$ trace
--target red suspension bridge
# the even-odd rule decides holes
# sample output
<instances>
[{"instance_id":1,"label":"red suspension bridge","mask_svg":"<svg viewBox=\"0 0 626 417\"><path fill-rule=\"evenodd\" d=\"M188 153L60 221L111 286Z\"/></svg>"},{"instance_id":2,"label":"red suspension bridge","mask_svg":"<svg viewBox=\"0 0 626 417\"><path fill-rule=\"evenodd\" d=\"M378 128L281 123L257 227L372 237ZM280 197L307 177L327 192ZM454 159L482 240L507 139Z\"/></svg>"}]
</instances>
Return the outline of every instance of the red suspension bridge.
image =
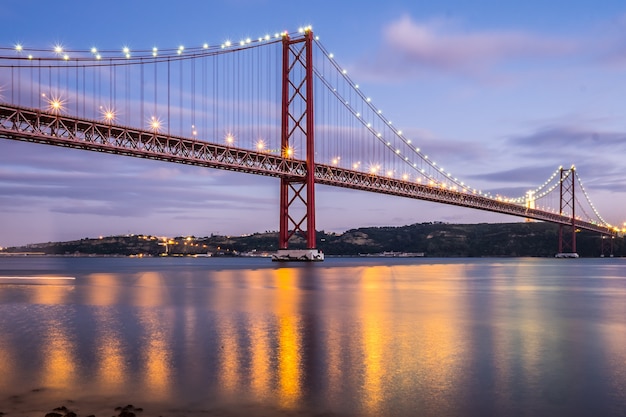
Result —
<instances>
[{"instance_id":1,"label":"red suspension bridge","mask_svg":"<svg viewBox=\"0 0 626 417\"><path fill-rule=\"evenodd\" d=\"M0 47L0 138L17 140L270 176L280 178L279 229L279 252L287 258L324 259L316 249L315 184L323 184L489 211L560 224L558 253L576 253L576 230L588 230L614 237L619 231L604 220L593 205L574 167L557 169L543 184L521 196L505 197L476 189L442 168L390 122L341 68L308 27L296 33L283 33L232 43L185 48L136 50L67 50L60 45L51 50ZM307 250L289 250L297 236L305 239Z\"/></svg>"}]
</instances>

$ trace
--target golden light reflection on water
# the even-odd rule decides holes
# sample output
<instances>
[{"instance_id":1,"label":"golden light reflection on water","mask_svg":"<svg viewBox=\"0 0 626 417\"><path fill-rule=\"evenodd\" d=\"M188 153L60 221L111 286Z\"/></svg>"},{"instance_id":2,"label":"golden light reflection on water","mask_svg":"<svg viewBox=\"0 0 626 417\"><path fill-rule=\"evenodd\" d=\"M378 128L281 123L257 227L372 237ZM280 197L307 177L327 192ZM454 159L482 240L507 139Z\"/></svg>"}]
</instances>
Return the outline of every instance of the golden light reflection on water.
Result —
<instances>
[{"instance_id":1,"label":"golden light reflection on water","mask_svg":"<svg viewBox=\"0 0 626 417\"><path fill-rule=\"evenodd\" d=\"M34 304L57 305L66 303L69 297L74 290L74 285L70 284L57 285L36 285L32 286L33 290L32 297L32 303Z\"/></svg>"},{"instance_id":2,"label":"golden light reflection on water","mask_svg":"<svg viewBox=\"0 0 626 417\"><path fill-rule=\"evenodd\" d=\"M419 390L428 389L434 394L429 399L430 407L443 415L451 411L449 397L456 395L456 388L464 382L468 335L462 311L464 306L454 294L459 285L452 278L460 276L462 267L441 269L438 265L422 265L418 268L402 266L386 267L372 267L363 270L361 277L363 283L359 292L360 303L357 309L361 315L361 341L363 352L363 404L365 413L369 415L380 415L393 403L401 403L411 401L397 393L405 391L408 396ZM397 306L403 306L411 319L407 322L398 315ZM396 286L396 291L388 289Z\"/></svg>"},{"instance_id":3,"label":"golden light reflection on water","mask_svg":"<svg viewBox=\"0 0 626 417\"><path fill-rule=\"evenodd\" d=\"M365 269L361 276L363 284L359 293L361 304L360 308L362 328L361 330L364 367L363 383L365 411L374 416L378 413L384 397L384 376L389 352L386 352L385 341L389 340L385 330L389 331L391 329L385 329L382 323L385 314L386 292L378 292L377 288L382 271L379 267Z\"/></svg>"},{"instance_id":4,"label":"golden light reflection on water","mask_svg":"<svg viewBox=\"0 0 626 417\"><path fill-rule=\"evenodd\" d=\"M172 345L172 341L170 333L172 329L169 317L169 310L143 309L138 314L139 320L145 335L142 341L143 377L143 383L145 387L154 397L164 400L171 398L172 391L171 378L173 370L171 369L172 361L171 353Z\"/></svg>"},{"instance_id":5,"label":"golden light reflection on water","mask_svg":"<svg viewBox=\"0 0 626 417\"><path fill-rule=\"evenodd\" d=\"M165 305L168 300L168 289L167 284L163 276L157 272L145 272L138 275L138 276L132 287L128 290L132 292L134 303L134 305L150 307L162 306Z\"/></svg>"},{"instance_id":6,"label":"golden light reflection on water","mask_svg":"<svg viewBox=\"0 0 626 417\"><path fill-rule=\"evenodd\" d=\"M246 296L244 301L246 308L249 312L250 318L248 325L250 341L249 352L251 362L250 377L250 386L253 396L259 400L263 400L269 397L272 391L271 386L273 378L271 347L271 324L267 319L266 305L275 303L275 292L262 288L273 281L273 274L271 270L258 270L247 274L247 280L248 288L255 289ZM261 290L261 294L256 293Z\"/></svg>"},{"instance_id":7,"label":"golden light reflection on water","mask_svg":"<svg viewBox=\"0 0 626 417\"><path fill-rule=\"evenodd\" d=\"M65 388L72 387L77 377L76 373L75 342L68 330L61 321L53 318L46 321L45 329L47 331L44 337L43 358L43 367L41 380L44 386L59 388Z\"/></svg>"},{"instance_id":8,"label":"golden light reflection on water","mask_svg":"<svg viewBox=\"0 0 626 417\"><path fill-rule=\"evenodd\" d=\"M103 311L96 314L97 332L98 330L97 343L97 372L99 385L99 389L104 393L113 392L119 392L121 386L125 384L127 379L126 358L128 353L123 350L122 343L123 337L119 332L112 324L115 323L115 317L108 311Z\"/></svg>"},{"instance_id":9,"label":"golden light reflection on water","mask_svg":"<svg viewBox=\"0 0 626 417\"><path fill-rule=\"evenodd\" d=\"M237 325L233 318L222 316L218 322L217 326L219 347L219 370L218 377L222 394L230 398L234 396L240 391L239 387L241 370L240 367L240 356L237 332Z\"/></svg>"},{"instance_id":10,"label":"golden light reflection on water","mask_svg":"<svg viewBox=\"0 0 626 417\"><path fill-rule=\"evenodd\" d=\"M296 278L293 270L285 268L276 270L276 282L277 294L275 311L277 315L278 325L278 366L279 396L281 406L288 408L295 407L301 395L301 372L302 364L301 349L301 322L299 310L301 295L295 282Z\"/></svg>"},{"instance_id":11,"label":"golden light reflection on water","mask_svg":"<svg viewBox=\"0 0 626 417\"><path fill-rule=\"evenodd\" d=\"M124 289L119 284L117 275L109 273L94 273L89 276L90 286L88 287L87 298L89 304L105 306L117 304Z\"/></svg>"},{"instance_id":12,"label":"golden light reflection on water","mask_svg":"<svg viewBox=\"0 0 626 417\"><path fill-rule=\"evenodd\" d=\"M11 375L15 375L16 370L14 364L15 362L13 353L9 350L9 346L5 346L1 340L0 343L0 375L8 376ZM6 393L13 383L12 378L2 377L0 380L0 390Z\"/></svg>"}]
</instances>

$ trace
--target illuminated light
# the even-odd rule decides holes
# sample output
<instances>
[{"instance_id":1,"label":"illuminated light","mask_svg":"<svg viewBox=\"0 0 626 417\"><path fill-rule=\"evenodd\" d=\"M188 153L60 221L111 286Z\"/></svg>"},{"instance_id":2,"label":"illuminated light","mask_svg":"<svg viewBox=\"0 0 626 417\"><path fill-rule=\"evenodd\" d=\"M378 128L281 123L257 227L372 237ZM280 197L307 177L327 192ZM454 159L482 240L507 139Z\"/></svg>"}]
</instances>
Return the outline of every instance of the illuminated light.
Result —
<instances>
[{"instance_id":1,"label":"illuminated light","mask_svg":"<svg viewBox=\"0 0 626 417\"><path fill-rule=\"evenodd\" d=\"M283 156L288 158L293 157L295 151L294 151L293 147L289 146L283 150Z\"/></svg>"},{"instance_id":2,"label":"illuminated light","mask_svg":"<svg viewBox=\"0 0 626 417\"><path fill-rule=\"evenodd\" d=\"M100 110L103 118L106 122L111 122L115 121L116 115L116 114L113 108L100 106Z\"/></svg>"},{"instance_id":3,"label":"illuminated light","mask_svg":"<svg viewBox=\"0 0 626 417\"><path fill-rule=\"evenodd\" d=\"M252 38L246 38L246 43L249 44L252 42L251 39Z\"/></svg>"},{"instance_id":4,"label":"illuminated light","mask_svg":"<svg viewBox=\"0 0 626 417\"><path fill-rule=\"evenodd\" d=\"M402 131L400 131L402 130L398 131L398 135L402 135ZM409 142L410 144L410 141Z\"/></svg>"},{"instance_id":5,"label":"illuminated light","mask_svg":"<svg viewBox=\"0 0 626 417\"><path fill-rule=\"evenodd\" d=\"M426 155L425 154L424 159L428 159L428 155Z\"/></svg>"},{"instance_id":6,"label":"illuminated light","mask_svg":"<svg viewBox=\"0 0 626 417\"><path fill-rule=\"evenodd\" d=\"M123 47L122 52L125 54L129 54L130 52L130 51L129 47Z\"/></svg>"},{"instance_id":7,"label":"illuminated light","mask_svg":"<svg viewBox=\"0 0 626 417\"><path fill-rule=\"evenodd\" d=\"M91 53L93 54L97 54L98 51L96 47L92 47L91 49Z\"/></svg>"},{"instance_id":8,"label":"illuminated light","mask_svg":"<svg viewBox=\"0 0 626 417\"><path fill-rule=\"evenodd\" d=\"M208 43L204 43L203 45L203 49L207 49L209 48L209 44Z\"/></svg>"},{"instance_id":9,"label":"illuminated light","mask_svg":"<svg viewBox=\"0 0 626 417\"><path fill-rule=\"evenodd\" d=\"M359 87L358 83L357 85L356 83L355 88L358 89Z\"/></svg>"},{"instance_id":10,"label":"illuminated light","mask_svg":"<svg viewBox=\"0 0 626 417\"><path fill-rule=\"evenodd\" d=\"M62 45L57 44L57 45L54 46L54 51L56 54L60 54L63 53L63 49Z\"/></svg>"},{"instance_id":11,"label":"illuminated light","mask_svg":"<svg viewBox=\"0 0 626 417\"><path fill-rule=\"evenodd\" d=\"M182 45L180 45L178 48L179 51L182 51L186 48Z\"/></svg>"},{"instance_id":12,"label":"illuminated light","mask_svg":"<svg viewBox=\"0 0 626 417\"><path fill-rule=\"evenodd\" d=\"M382 110L378 110L377 112L378 114L382 114Z\"/></svg>"},{"instance_id":13,"label":"illuminated light","mask_svg":"<svg viewBox=\"0 0 626 417\"><path fill-rule=\"evenodd\" d=\"M180 55L182 54L182 50L178 49L180 50L177 50L177 54Z\"/></svg>"},{"instance_id":14,"label":"illuminated light","mask_svg":"<svg viewBox=\"0 0 626 417\"><path fill-rule=\"evenodd\" d=\"M378 138L382 137L382 134L381 133L377 133L377 137L380 137Z\"/></svg>"},{"instance_id":15,"label":"illuminated light","mask_svg":"<svg viewBox=\"0 0 626 417\"><path fill-rule=\"evenodd\" d=\"M61 97L53 96L48 100L48 102L49 110L53 113L57 114L63 111L64 111L65 100L61 99Z\"/></svg>"},{"instance_id":16,"label":"illuminated light","mask_svg":"<svg viewBox=\"0 0 626 417\"><path fill-rule=\"evenodd\" d=\"M356 114L356 117L360 117L360 113L358 111Z\"/></svg>"},{"instance_id":17,"label":"illuminated light","mask_svg":"<svg viewBox=\"0 0 626 417\"><path fill-rule=\"evenodd\" d=\"M256 149L259 151L263 151L265 148L265 142L261 139L256 142Z\"/></svg>"},{"instance_id":18,"label":"illuminated light","mask_svg":"<svg viewBox=\"0 0 626 417\"><path fill-rule=\"evenodd\" d=\"M303 33L304 32L304 28L300 27L299 26L298 31L299 33Z\"/></svg>"},{"instance_id":19,"label":"illuminated light","mask_svg":"<svg viewBox=\"0 0 626 417\"><path fill-rule=\"evenodd\" d=\"M240 46L244 46L245 45L245 41L243 40L240 41Z\"/></svg>"},{"instance_id":20,"label":"illuminated light","mask_svg":"<svg viewBox=\"0 0 626 417\"><path fill-rule=\"evenodd\" d=\"M97 60L100 60L101 59L101 55L100 54L96 54L96 56L95 56Z\"/></svg>"},{"instance_id":21,"label":"illuminated light","mask_svg":"<svg viewBox=\"0 0 626 417\"><path fill-rule=\"evenodd\" d=\"M149 127L155 132L159 132L162 127L162 121L158 118L154 116L152 116L149 121Z\"/></svg>"},{"instance_id":22,"label":"illuminated light","mask_svg":"<svg viewBox=\"0 0 626 417\"><path fill-rule=\"evenodd\" d=\"M15 50L18 52L22 52L23 48L23 46L19 43L15 45Z\"/></svg>"},{"instance_id":23,"label":"illuminated light","mask_svg":"<svg viewBox=\"0 0 626 417\"><path fill-rule=\"evenodd\" d=\"M33 55L29 54L28 57L29 60L32 60L33 59Z\"/></svg>"},{"instance_id":24,"label":"illuminated light","mask_svg":"<svg viewBox=\"0 0 626 417\"><path fill-rule=\"evenodd\" d=\"M371 98L367 97L366 100L367 102L371 102Z\"/></svg>"},{"instance_id":25,"label":"illuminated light","mask_svg":"<svg viewBox=\"0 0 626 417\"><path fill-rule=\"evenodd\" d=\"M228 40L223 44L227 47L230 47L232 44L230 40Z\"/></svg>"},{"instance_id":26,"label":"illuminated light","mask_svg":"<svg viewBox=\"0 0 626 417\"><path fill-rule=\"evenodd\" d=\"M268 33L267 35L266 33L265 38L266 41L271 39L271 37Z\"/></svg>"},{"instance_id":27,"label":"illuminated light","mask_svg":"<svg viewBox=\"0 0 626 417\"><path fill-rule=\"evenodd\" d=\"M347 74L347 70L344 69L342 72L343 74Z\"/></svg>"},{"instance_id":28,"label":"illuminated light","mask_svg":"<svg viewBox=\"0 0 626 417\"><path fill-rule=\"evenodd\" d=\"M279 38L280 37L279 33L275 33L274 36L275 38Z\"/></svg>"},{"instance_id":29,"label":"illuminated light","mask_svg":"<svg viewBox=\"0 0 626 417\"><path fill-rule=\"evenodd\" d=\"M396 154L400 154L400 150L398 148L395 152Z\"/></svg>"},{"instance_id":30,"label":"illuminated light","mask_svg":"<svg viewBox=\"0 0 626 417\"><path fill-rule=\"evenodd\" d=\"M392 144L389 142L387 142L386 145L389 146Z\"/></svg>"},{"instance_id":31,"label":"illuminated light","mask_svg":"<svg viewBox=\"0 0 626 417\"><path fill-rule=\"evenodd\" d=\"M152 54L153 57L157 57L158 53L155 51L153 51Z\"/></svg>"},{"instance_id":32,"label":"illuminated light","mask_svg":"<svg viewBox=\"0 0 626 417\"><path fill-rule=\"evenodd\" d=\"M327 56L331 59L335 58L334 57L334 54L332 53L331 53Z\"/></svg>"},{"instance_id":33,"label":"illuminated light","mask_svg":"<svg viewBox=\"0 0 626 417\"><path fill-rule=\"evenodd\" d=\"M234 143L235 139L235 138L233 134L229 132L230 133L227 133L225 137L225 141L227 145L231 145Z\"/></svg>"},{"instance_id":34,"label":"illuminated light","mask_svg":"<svg viewBox=\"0 0 626 417\"><path fill-rule=\"evenodd\" d=\"M366 127L367 125L367 128L371 128L371 123L367 123Z\"/></svg>"},{"instance_id":35,"label":"illuminated light","mask_svg":"<svg viewBox=\"0 0 626 417\"><path fill-rule=\"evenodd\" d=\"M131 57L130 53L128 53L124 56L128 59L132 58Z\"/></svg>"},{"instance_id":36,"label":"illuminated light","mask_svg":"<svg viewBox=\"0 0 626 417\"><path fill-rule=\"evenodd\" d=\"M403 173L402 178L404 181L408 180L409 177L408 174L404 174Z\"/></svg>"}]
</instances>

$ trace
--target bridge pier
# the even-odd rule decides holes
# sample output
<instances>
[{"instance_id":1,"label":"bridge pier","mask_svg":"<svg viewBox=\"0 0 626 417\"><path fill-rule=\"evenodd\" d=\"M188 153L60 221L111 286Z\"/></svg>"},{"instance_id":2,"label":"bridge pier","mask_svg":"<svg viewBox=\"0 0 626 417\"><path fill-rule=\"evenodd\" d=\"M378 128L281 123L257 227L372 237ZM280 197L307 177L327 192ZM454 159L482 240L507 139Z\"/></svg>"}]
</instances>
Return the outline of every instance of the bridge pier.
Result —
<instances>
[{"instance_id":1,"label":"bridge pier","mask_svg":"<svg viewBox=\"0 0 626 417\"><path fill-rule=\"evenodd\" d=\"M279 250L271 259L275 261L322 261L325 255L316 248L315 205L315 169L313 84L313 32L306 29L304 37L292 40L286 33L283 37L282 84L281 147L281 153L284 158L294 157L294 143L305 144L306 152L306 171L304 176L281 177L280 184L279 235ZM289 249L290 240L296 236L304 237L307 249Z\"/></svg>"},{"instance_id":2,"label":"bridge pier","mask_svg":"<svg viewBox=\"0 0 626 417\"><path fill-rule=\"evenodd\" d=\"M576 233L575 200L575 167L573 166L569 169L560 168L560 203L559 212L561 216L565 216L564 211L569 208L571 211L571 220L570 224L559 224L559 229L558 252L556 257L561 258L579 258L576 249Z\"/></svg>"},{"instance_id":3,"label":"bridge pier","mask_svg":"<svg viewBox=\"0 0 626 417\"><path fill-rule=\"evenodd\" d=\"M604 256L613 257L614 255L614 236L601 235L601 252L600 257L606 257Z\"/></svg>"}]
</instances>

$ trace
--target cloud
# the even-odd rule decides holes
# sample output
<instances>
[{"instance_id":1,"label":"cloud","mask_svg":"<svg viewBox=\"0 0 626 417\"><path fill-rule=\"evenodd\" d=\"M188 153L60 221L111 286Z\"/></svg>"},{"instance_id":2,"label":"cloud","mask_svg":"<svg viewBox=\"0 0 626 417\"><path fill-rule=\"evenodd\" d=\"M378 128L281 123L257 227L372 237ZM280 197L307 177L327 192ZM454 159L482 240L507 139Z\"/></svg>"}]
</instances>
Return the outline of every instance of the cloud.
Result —
<instances>
[{"instance_id":1,"label":"cloud","mask_svg":"<svg viewBox=\"0 0 626 417\"><path fill-rule=\"evenodd\" d=\"M504 30L498 31L470 31L459 28L447 21L437 20L419 23L406 14L383 28L383 47L369 64L376 62L375 67L376 72L389 73L410 77L426 72L430 75L434 72L453 74L475 77L485 77L495 66L515 61L552 60L559 57L566 56L576 50L577 45L575 41L543 35L538 35L521 31Z\"/></svg>"},{"instance_id":2,"label":"cloud","mask_svg":"<svg viewBox=\"0 0 626 417\"><path fill-rule=\"evenodd\" d=\"M603 131L575 125L555 125L542 127L529 134L513 136L508 139L509 144L520 147L529 148L535 150L539 149L555 151L573 149L592 149L597 152L608 152L612 153L618 150L626 150L626 132L610 131Z\"/></svg>"}]
</instances>

